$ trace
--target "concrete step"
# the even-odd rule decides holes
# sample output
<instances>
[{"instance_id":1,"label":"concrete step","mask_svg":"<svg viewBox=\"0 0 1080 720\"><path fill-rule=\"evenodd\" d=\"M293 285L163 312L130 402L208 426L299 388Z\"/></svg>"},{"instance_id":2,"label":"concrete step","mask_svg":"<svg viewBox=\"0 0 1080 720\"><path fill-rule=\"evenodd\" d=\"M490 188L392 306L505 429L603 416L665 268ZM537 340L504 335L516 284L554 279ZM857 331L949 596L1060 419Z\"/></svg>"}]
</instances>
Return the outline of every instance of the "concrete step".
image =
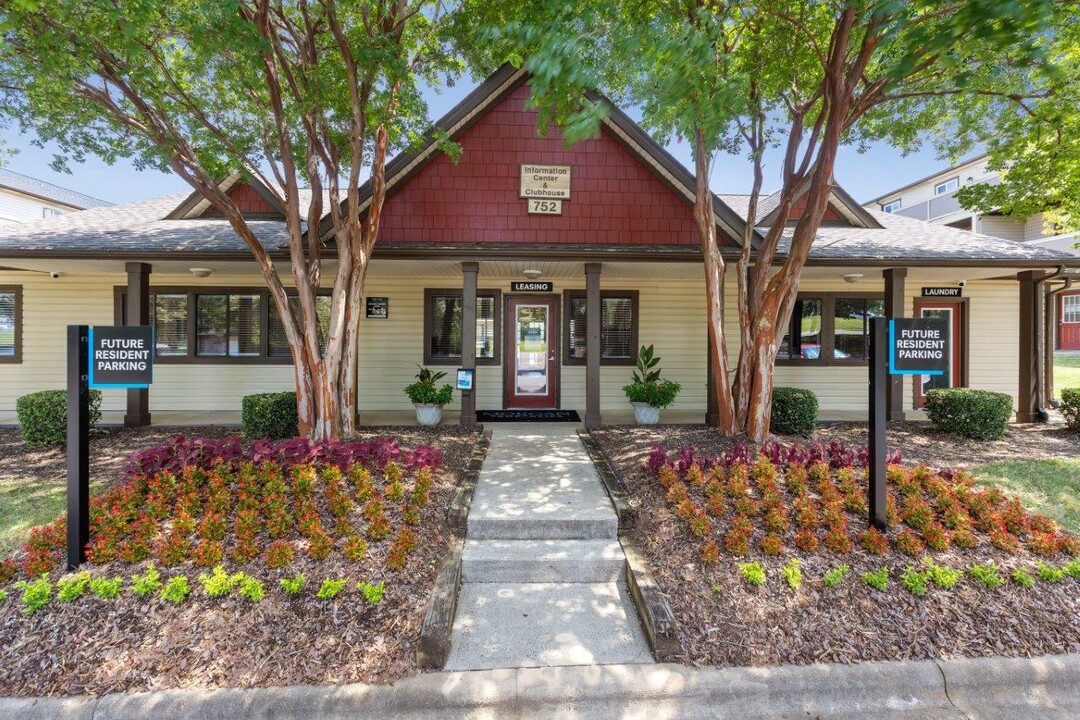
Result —
<instances>
[{"instance_id":1,"label":"concrete step","mask_svg":"<svg viewBox=\"0 0 1080 720\"><path fill-rule=\"evenodd\" d=\"M523 584L517 583L464 583L461 589L446 670L463 670L652 662L650 651L623 583L592 583Z\"/></svg>"},{"instance_id":2,"label":"concrete step","mask_svg":"<svg viewBox=\"0 0 1080 720\"><path fill-rule=\"evenodd\" d=\"M625 558L618 541L606 540L468 540L462 556L462 581L468 583L599 583L617 581L625 571Z\"/></svg>"},{"instance_id":3,"label":"concrete step","mask_svg":"<svg viewBox=\"0 0 1080 720\"><path fill-rule=\"evenodd\" d=\"M467 523L467 538L477 540L612 540L617 539L618 529L617 517L610 511L605 515L590 517L566 517L553 515L546 517L512 517L478 516L474 513L470 513Z\"/></svg>"}]
</instances>

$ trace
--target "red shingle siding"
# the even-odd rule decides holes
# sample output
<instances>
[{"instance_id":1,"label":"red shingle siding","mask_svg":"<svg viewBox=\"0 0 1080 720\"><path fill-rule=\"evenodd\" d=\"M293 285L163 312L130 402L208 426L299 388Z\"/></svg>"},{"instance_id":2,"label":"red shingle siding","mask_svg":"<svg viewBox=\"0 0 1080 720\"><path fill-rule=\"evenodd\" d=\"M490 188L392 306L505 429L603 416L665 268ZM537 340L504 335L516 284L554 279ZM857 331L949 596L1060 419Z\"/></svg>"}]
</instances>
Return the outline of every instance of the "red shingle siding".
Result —
<instances>
[{"instance_id":1,"label":"red shingle siding","mask_svg":"<svg viewBox=\"0 0 1080 720\"><path fill-rule=\"evenodd\" d=\"M230 190L228 195L243 214L258 214L262 215L269 214L280 215L279 211L260 194L246 183L239 183ZM211 207L207 209L206 215L219 215L215 208Z\"/></svg>"},{"instance_id":2,"label":"red shingle siding","mask_svg":"<svg viewBox=\"0 0 1080 720\"><path fill-rule=\"evenodd\" d=\"M560 135L554 128L543 138L536 131L537 112L524 109L529 89L524 84L495 106L458 139L463 154L456 165L442 152L391 194L385 203L379 238L382 242L453 243L503 243L645 245L699 245L699 237L690 204L678 196L604 130L600 137L566 148ZM519 197L520 164L567 165L571 167L571 199L563 201L563 215L528 215L526 200Z\"/></svg>"},{"instance_id":3,"label":"red shingle siding","mask_svg":"<svg viewBox=\"0 0 1080 720\"><path fill-rule=\"evenodd\" d=\"M789 220L796 220L800 218L802 213L805 209L807 202L807 198L805 195L793 204ZM823 217L823 221L842 222L847 222L831 205L826 207Z\"/></svg>"}]
</instances>

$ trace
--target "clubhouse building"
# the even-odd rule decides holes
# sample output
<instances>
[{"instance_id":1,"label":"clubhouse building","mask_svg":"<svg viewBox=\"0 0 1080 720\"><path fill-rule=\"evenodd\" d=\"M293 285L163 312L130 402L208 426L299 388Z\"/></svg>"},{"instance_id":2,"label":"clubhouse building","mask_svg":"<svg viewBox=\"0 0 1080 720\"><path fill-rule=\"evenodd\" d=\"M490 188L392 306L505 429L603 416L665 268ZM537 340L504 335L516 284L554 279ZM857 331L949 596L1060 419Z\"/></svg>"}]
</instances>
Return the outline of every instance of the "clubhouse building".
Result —
<instances>
[{"instance_id":1,"label":"clubhouse building","mask_svg":"<svg viewBox=\"0 0 1080 720\"><path fill-rule=\"evenodd\" d=\"M630 407L623 394L639 345L654 345L665 377L682 382L683 392L661 419L674 422L703 422L708 412L705 292L691 173L614 106L597 137L567 148L557 132L539 135L524 71L506 67L490 77L439 123L463 151L456 164L432 143L394 159L387 168L387 195L379 238L365 285L359 360L360 422L410 422L413 409L403 391L419 364L448 371L475 366L475 391L447 407L449 419L471 421L477 410L560 409L577 411L587 424L627 421ZM148 391L105 390L103 407L106 423L236 422L243 395L293 388L289 350L272 303L249 252L224 219L199 197L182 193L119 206L102 207L0 228L0 423L13 423L16 397L37 390L65 387L66 325L153 324L156 334L155 382ZM895 380L889 392L889 418L919 417L924 393L932 387L967 386L1011 394L1019 421L1034 421L1050 401L1046 309L1080 260L1065 253L862 207L837 186L804 274L793 319L777 363L776 384L809 388L818 395L823 419L858 419L867 416L867 320L874 315L946 318L952 335L951 371L941 376ZM281 208L265 188L230 177L222 182L265 246L285 269L288 238ZM724 252L735 263L747 212L747 196L717 195L713 215ZM726 303L732 357L738 351L735 281L728 277ZM795 220L775 216L775 197L764 197L758 209L759 227ZM475 364L462 349L467 327L475 330ZM599 318L600 334L588 337L589 320Z\"/></svg>"}]
</instances>

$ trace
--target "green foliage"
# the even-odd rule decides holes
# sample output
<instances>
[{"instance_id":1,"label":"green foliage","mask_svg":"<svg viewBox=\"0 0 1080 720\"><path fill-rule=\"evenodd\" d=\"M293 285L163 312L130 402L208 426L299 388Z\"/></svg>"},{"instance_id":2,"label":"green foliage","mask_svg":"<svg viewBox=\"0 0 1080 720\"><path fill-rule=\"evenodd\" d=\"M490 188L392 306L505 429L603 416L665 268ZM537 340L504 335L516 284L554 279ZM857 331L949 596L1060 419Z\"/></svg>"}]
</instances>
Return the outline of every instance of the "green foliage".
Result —
<instances>
[{"instance_id":1,"label":"green foliage","mask_svg":"<svg viewBox=\"0 0 1080 720\"><path fill-rule=\"evenodd\" d=\"M244 437L251 439L261 438L275 440L292 438L298 436L297 394L293 391L247 395L242 398L242 411L241 426Z\"/></svg>"},{"instance_id":2,"label":"green foliage","mask_svg":"<svg viewBox=\"0 0 1080 720\"><path fill-rule=\"evenodd\" d=\"M793 558L781 569L786 582L792 590L797 590L801 587L803 580L803 576L800 567L800 563L797 558Z\"/></svg>"},{"instance_id":3,"label":"green foliage","mask_svg":"<svg viewBox=\"0 0 1080 720\"><path fill-rule=\"evenodd\" d=\"M49 446L65 445L67 435L67 393L62 390L48 390L33 393L19 397L16 402L16 411L24 444L29 448ZM91 431L95 431L101 418L102 392L95 389L90 391L89 418Z\"/></svg>"},{"instance_id":4,"label":"green foliage","mask_svg":"<svg viewBox=\"0 0 1080 720\"><path fill-rule=\"evenodd\" d=\"M8 596L6 590L0 589L0 603L2 603L6 601Z\"/></svg>"},{"instance_id":5,"label":"green foliage","mask_svg":"<svg viewBox=\"0 0 1080 720\"><path fill-rule=\"evenodd\" d=\"M988 588L993 589L1001 587L1004 583L997 566L993 561L988 561L990 562L974 564L969 568L969 574Z\"/></svg>"},{"instance_id":6,"label":"green foliage","mask_svg":"<svg viewBox=\"0 0 1080 720\"><path fill-rule=\"evenodd\" d=\"M825 586L830 588L838 586L849 572L850 568L848 564L845 563L825 573L823 577L823 582Z\"/></svg>"},{"instance_id":7,"label":"green foliage","mask_svg":"<svg viewBox=\"0 0 1080 720\"><path fill-rule=\"evenodd\" d=\"M1061 402L1060 409L1069 428L1075 430L1080 430L1080 388L1064 388L1060 390Z\"/></svg>"},{"instance_id":8,"label":"green foliage","mask_svg":"<svg viewBox=\"0 0 1080 720\"><path fill-rule=\"evenodd\" d=\"M212 572L208 575L204 573L198 575L198 580L210 597L222 597L228 595L240 582L245 577L243 573L239 573L232 575L226 573L221 565L213 567Z\"/></svg>"},{"instance_id":9,"label":"green foliage","mask_svg":"<svg viewBox=\"0 0 1080 720\"><path fill-rule=\"evenodd\" d=\"M819 404L816 395L809 389L780 386L773 389L770 430L776 434L810 436L817 427L819 420Z\"/></svg>"},{"instance_id":10,"label":"green foliage","mask_svg":"<svg viewBox=\"0 0 1080 720\"><path fill-rule=\"evenodd\" d=\"M123 578L119 577L95 577L90 580L90 591L97 597L104 600L111 600L119 597L123 584Z\"/></svg>"},{"instance_id":11,"label":"green foliage","mask_svg":"<svg viewBox=\"0 0 1080 720\"><path fill-rule=\"evenodd\" d=\"M190 587L186 576L181 575L170 578L165 584L161 591L161 596L163 600L176 604L181 604L186 600L190 593Z\"/></svg>"},{"instance_id":12,"label":"green foliage","mask_svg":"<svg viewBox=\"0 0 1080 720\"><path fill-rule=\"evenodd\" d=\"M759 562L751 562L747 563L741 563L737 566L744 581L753 586L758 586L763 585L766 579L765 572L762 566Z\"/></svg>"},{"instance_id":13,"label":"green foliage","mask_svg":"<svg viewBox=\"0 0 1080 720\"><path fill-rule=\"evenodd\" d=\"M948 590L955 586L963 576L963 570L953 569L937 564L932 558L926 557L924 562L931 581L941 589Z\"/></svg>"},{"instance_id":14,"label":"green foliage","mask_svg":"<svg viewBox=\"0 0 1080 720\"><path fill-rule=\"evenodd\" d=\"M332 599L338 595L346 585L346 580L342 579L328 579L324 580L316 594L316 597L323 600L328 600Z\"/></svg>"},{"instance_id":15,"label":"green foliage","mask_svg":"<svg viewBox=\"0 0 1080 720\"><path fill-rule=\"evenodd\" d=\"M1026 570L1022 568L1016 568L1011 574L1013 581L1025 588L1030 588L1034 586L1035 580L1033 576Z\"/></svg>"},{"instance_id":16,"label":"green foliage","mask_svg":"<svg viewBox=\"0 0 1080 720\"><path fill-rule=\"evenodd\" d=\"M914 568L909 566L901 575L900 582L903 587L916 596L922 596L927 592L930 575L929 571L919 571Z\"/></svg>"},{"instance_id":17,"label":"green foliage","mask_svg":"<svg viewBox=\"0 0 1080 720\"><path fill-rule=\"evenodd\" d=\"M57 597L60 601L68 603L76 601L83 596L88 588L90 581L90 574L86 571L82 571L72 576L61 578L57 583Z\"/></svg>"},{"instance_id":18,"label":"green foliage","mask_svg":"<svg viewBox=\"0 0 1080 720\"><path fill-rule=\"evenodd\" d=\"M32 581L19 581L15 583L14 587L22 592L23 613L29 615L47 606L52 599L52 585L46 574Z\"/></svg>"},{"instance_id":19,"label":"green foliage","mask_svg":"<svg viewBox=\"0 0 1080 720\"><path fill-rule=\"evenodd\" d=\"M239 594L244 597L255 603L260 602L265 596L265 588L264 583L243 573L239 573L238 590Z\"/></svg>"},{"instance_id":20,"label":"green foliage","mask_svg":"<svg viewBox=\"0 0 1080 720\"><path fill-rule=\"evenodd\" d=\"M622 389L630 402L640 402L661 409L670 406L675 400L682 387L678 382L662 379L659 367L660 358L655 355L653 345L643 346L639 350L636 363L636 368L633 372L633 382Z\"/></svg>"},{"instance_id":21,"label":"green foliage","mask_svg":"<svg viewBox=\"0 0 1080 720\"><path fill-rule=\"evenodd\" d=\"M302 573L293 578L283 578L278 581L281 588L287 595L294 596L300 593L305 583L305 577Z\"/></svg>"},{"instance_id":22,"label":"green foliage","mask_svg":"<svg viewBox=\"0 0 1080 720\"><path fill-rule=\"evenodd\" d=\"M131 584L134 592L141 597L146 597L158 591L162 585L160 578L160 574L154 565L150 563L143 574L136 574L131 577Z\"/></svg>"},{"instance_id":23,"label":"green foliage","mask_svg":"<svg viewBox=\"0 0 1080 720\"><path fill-rule=\"evenodd\" d=\"M869 572L864 572L861 576L864 582L871 587L879 591L883 591L888 587L889 569L887 566L881 566L877 571Z\"/></svg>"},{"instance_id":24,"label":"green foliage","mask_svg":"<svg viewBox=\"0 0 1080 720\"><path fill-rule=\"evenodd\" d=\"M966 388L931 389L926 395L926 413L935 426L942 430L978 440L995 440L1003 438L1013 410L1011 397L1007 394Z\"/></svg>"},{"instance_id":25,"label":"green foliage","mask_svg":"<svg viewBox=\"0 0 1080 720\"><path fill-rule=\"evenodd\" d=\"M453 387L449 384L443 384L440 388L436 383L448 374L443 371L433 371L418 364L418 371L415 376L416 380L405 387L405 392L413 404L423 404L443 406L451 402L452 398Z\"/></svg>"},{"instance_id":26,"label":"green foliage","mask_svg":"<svg viewBox=\"0 0 1080 720\"><path fill-rule=\"evenodd\" d=\"M356 586L361 592L368 603L373 605L381 602L385 595L385 584L383 580L376 584L372 584L365 581L360 581Z\"/></svg>"},{"instance_id":27,"label":"green foliage","mask_svg":"<svg viewBox=\"0 0 1080 720\"><path fill-rule=\"evenodd\" d=\"M1062 571L1070 577L1074 579L1080 579L1080 558L1075 558L1063 564Z\"/></svg>"}]
</instances>

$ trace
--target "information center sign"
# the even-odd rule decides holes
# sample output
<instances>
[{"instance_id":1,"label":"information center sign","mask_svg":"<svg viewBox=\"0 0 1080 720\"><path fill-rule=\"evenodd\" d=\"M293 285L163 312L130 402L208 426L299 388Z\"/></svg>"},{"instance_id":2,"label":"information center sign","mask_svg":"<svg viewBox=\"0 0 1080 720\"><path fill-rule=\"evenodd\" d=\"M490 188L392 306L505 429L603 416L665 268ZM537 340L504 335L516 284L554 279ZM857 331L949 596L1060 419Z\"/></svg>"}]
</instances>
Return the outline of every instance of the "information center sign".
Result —
<instances>
[{"instance_id":1,"label":"information center sign","mask_svg":"<svg viewBox=\"0 0 1080 720\"><path fill-rule=\"evenodd\" d=\"M888 355L889 359L889 373L895 375L943 375L948 371L950 360L949 333L949 324L947 320L936 318L894 318L889 321Z\"/></svg>"},{"instance_id":2,"label":"information center sign","mask_svg":"<svg viewBox=\"0 0 1080 720\"><path fill-rule=\"evenodd\" d=\"M152 328L147 326L97 326L89 328L89 386L95 388L116 388L143 389L148 387L153 381L154 340Z\"/></svg>"},{"instance_id":3,"label":"information center sign","mask_svg":"<svg viewBox=\"0 0 1080 720\"><path fill-rule=\"evenodd\" d=\"M520 166L520 182L519 197L531 199L570 199L571 166L540 165L524 164Z\"/></svg>"}]
</instances>

